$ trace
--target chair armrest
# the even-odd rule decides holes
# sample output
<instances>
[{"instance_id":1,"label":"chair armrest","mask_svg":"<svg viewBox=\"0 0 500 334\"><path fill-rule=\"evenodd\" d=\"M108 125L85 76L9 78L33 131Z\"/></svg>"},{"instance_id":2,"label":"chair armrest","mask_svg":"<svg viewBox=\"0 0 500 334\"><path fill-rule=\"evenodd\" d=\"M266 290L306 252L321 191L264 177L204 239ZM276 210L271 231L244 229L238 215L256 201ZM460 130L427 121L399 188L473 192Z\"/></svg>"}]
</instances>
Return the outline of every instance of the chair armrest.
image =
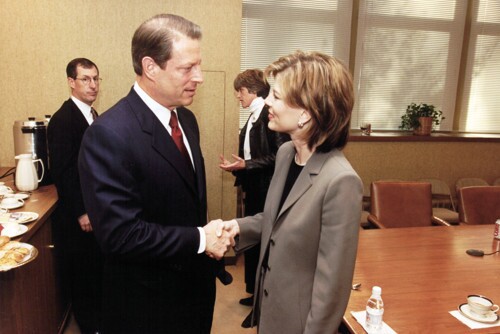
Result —
<instances>
[{"instance_id":1,"label":"chair armrest","mask_svg":"<svg viewBox=\"0 0 500 334\"><path fill-rule=\"evenodd\" d=\"M431 220L434 225L449 226L451 226L451 224L444 220L435 216L432 216Z\"/></svg>"},{"instance_id":2,"label":"chair armrest","mask_svg":"<svg viewBox=\"0 0 500 334\"><path fill-rule=\"evenodd\" d=\"M371 214L369 214L367 218L369 223L373 224L376 227L380 229L385 229L386 227L380 222L379 221L377 217Z\"/></svg>"}]
</instances>

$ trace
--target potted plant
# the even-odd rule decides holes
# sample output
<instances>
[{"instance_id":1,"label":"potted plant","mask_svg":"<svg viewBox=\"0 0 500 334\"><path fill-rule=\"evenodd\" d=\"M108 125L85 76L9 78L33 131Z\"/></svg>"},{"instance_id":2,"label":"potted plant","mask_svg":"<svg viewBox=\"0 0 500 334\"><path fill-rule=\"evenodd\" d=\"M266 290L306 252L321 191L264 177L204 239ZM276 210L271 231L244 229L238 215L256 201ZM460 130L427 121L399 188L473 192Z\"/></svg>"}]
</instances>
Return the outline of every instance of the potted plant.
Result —
<instances>
[{"instance_id":1,"label":"potted plant","mask_svg":"<svg viewBox=\"0 0 500 334\"><path fill-rule=\"evenodd\" d=\"M445 119L442 115L442 111L437 109L434 105L423 104L419 104L411 103L407 108L405 114L401 118L401 125L398 127L404 130L413 130L414 135L430 135L434 125L439 125L441 121Z\"/></svg>"}]
</instances>

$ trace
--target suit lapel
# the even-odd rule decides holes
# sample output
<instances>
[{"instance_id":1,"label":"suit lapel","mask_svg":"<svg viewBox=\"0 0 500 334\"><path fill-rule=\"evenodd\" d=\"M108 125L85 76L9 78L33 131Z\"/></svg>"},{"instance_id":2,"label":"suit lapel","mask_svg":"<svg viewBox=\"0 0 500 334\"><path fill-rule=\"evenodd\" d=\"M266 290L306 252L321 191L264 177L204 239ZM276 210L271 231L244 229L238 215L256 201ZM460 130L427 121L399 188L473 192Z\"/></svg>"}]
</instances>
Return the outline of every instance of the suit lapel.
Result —
<instances>
[{"instance_id":1,"label":"suit lapel","mask_svg":"<svg viewBox=\"0 0 500 334\"><path fill-rule=\"evenodd\" d=\"M186 182L192 191L196 193L198 192L194 182L193 177L188 174L193 172L186 168L186 163L170 135L165 128L149 108L140 98L132 88L128 96L127 97L143 131L151 136L152 147L169 163L170 163L179 174L182 179Z\"/></svg>"},{"instance_id":2,"label":"suit lapel","mask_svg":"<svg viewBox=\"0 0 500 334\"><path fill-rule=\"evenodd\" d=\"M185 135L189 143L189 148L190 146L195 172L196 184L200 198L203 198L204 186L205 182L204 175L205 177L204 164L201 149L199 145L199 140L193 129L185 119L183 112L178 112L178 117ZM180 110L180 108L177 109Z\"/></svg>"},{"instance_id":3,"label":"suit lapel","mask_svg":"<svg viewBox=\"0 0 500 334\"><path fill-rule=\"evenodd\" d=\"M77 123L75 125L79 126L83 133L89 126L88 122L87 120L80 109L78 107L70 97L67 102L68 102L71 109L72 115Z\"/></svg>"}]
</instances>

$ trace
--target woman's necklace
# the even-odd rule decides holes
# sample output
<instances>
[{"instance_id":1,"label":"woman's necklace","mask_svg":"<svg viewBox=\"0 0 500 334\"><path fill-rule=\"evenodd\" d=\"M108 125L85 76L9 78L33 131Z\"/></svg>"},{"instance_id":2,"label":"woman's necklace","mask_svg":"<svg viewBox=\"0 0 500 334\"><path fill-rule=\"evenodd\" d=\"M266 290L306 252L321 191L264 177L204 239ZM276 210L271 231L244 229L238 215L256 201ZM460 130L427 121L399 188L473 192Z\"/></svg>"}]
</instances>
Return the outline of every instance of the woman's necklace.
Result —
<instances>
[{"instance_id":1,"label":"woman's necklace","mask_svg":"<svg viewBox=\"0 0 500 334\"><path fill-rule=\"evenodd\" d=\"M294 157L295 163L299 166L305 166L307 162L307 161L303 163L299 163L297 155L297 152Z\"/></svg>"}]
</instances>

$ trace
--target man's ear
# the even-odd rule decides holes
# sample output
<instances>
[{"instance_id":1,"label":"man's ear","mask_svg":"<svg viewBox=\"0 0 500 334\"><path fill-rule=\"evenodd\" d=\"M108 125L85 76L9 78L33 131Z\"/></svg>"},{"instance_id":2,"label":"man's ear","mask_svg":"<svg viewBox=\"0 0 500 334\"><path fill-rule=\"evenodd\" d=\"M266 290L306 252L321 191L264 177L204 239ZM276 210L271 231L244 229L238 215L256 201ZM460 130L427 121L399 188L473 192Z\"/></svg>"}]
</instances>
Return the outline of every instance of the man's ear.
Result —
<instances>
[{"instance_id":1,"label":"man's ear","mask_svg":"<svg viewBox=\"0 0 500 334\"><path fill-rule=\"evenodd\" d=\"M75 89L75 79L71 78L72 77L67 77L69 87L72 89Z\"/></svg>"},{"instance_id":2,"label":"man's ear","mask_svg":"<svg viewBox=\"0 0 500 334\"><path fill-rule=\"evenodd\" d=\"M150 57L147 56L142 58L142 62L143 74L151 80L154 80L155 77L158 72L159 67L154 60Z\"/></svg>"}]
</instances>

